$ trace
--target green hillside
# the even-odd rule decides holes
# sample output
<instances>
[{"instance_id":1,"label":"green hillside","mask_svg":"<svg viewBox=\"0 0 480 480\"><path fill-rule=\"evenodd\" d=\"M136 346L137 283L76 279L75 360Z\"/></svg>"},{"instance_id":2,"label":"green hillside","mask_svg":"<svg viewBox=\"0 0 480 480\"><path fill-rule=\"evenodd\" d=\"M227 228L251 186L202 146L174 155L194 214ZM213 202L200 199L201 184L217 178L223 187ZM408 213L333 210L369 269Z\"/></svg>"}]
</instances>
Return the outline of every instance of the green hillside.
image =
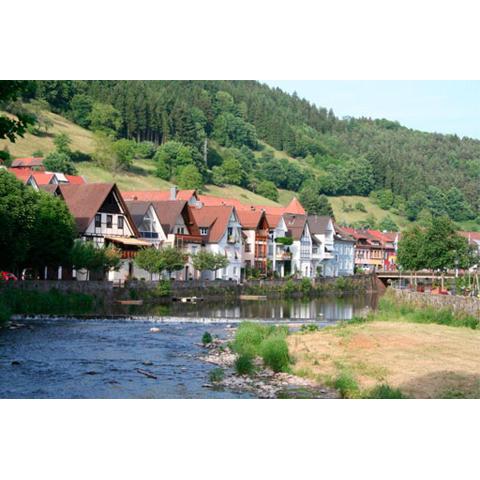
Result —
<instances>
[{"instance_id":1,"label":"green hillside","mask_svg":"<svg viewBox=\"0 0 480 480\"><path fill-rule=\"evenodd\" d=\"M422 132L406 128L394 120L347 117L340 119L330 110L256 81L33 81L22 93L23 104L32 109L43 128L8 148L13 155L25 155L40 150L46 153L51 150L54 135L63 130L71 137L71 150L95 154L96 164L85 162L77 165L78 170L91 180L115 180L124 188L163 188L173 183L185 188L203 188L221 195L248 199L266 197L272 202L284 203L295 194L314 213L328 213L327 195L338 221L366 226L387 217L399 226L436 216L446 215L459 224L476 228L480 221L480 140ZM1 105L3 109L14 115L21 108L18 101ZM48 107L53 113L44 114L38 106ZM103 137L101 149L97 148L99 137Z\"/></svg>"}]
</instances>

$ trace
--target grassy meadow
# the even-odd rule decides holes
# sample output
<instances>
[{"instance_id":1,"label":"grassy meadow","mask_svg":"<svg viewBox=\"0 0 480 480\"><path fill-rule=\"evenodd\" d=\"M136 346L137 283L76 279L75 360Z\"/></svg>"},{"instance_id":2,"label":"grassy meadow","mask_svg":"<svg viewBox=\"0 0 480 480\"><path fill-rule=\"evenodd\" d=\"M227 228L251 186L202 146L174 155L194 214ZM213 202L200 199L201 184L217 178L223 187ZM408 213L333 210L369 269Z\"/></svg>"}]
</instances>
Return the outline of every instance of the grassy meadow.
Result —
<instances>
[{"instance_id":1,"label":"grassy meadow","mask_svg":"<svg viewBox=\"0 0 480 480\"><path fill-rule=\"evenodd\" d=\"M294 360L293 373L336 387L345 398L480 398L480 363L478 359L480 348L480 333L478 320L470 317L458 317L450 312L427 309L417 309L395 305L388 297L380 302L379 312L370 314L366 321L358 320L310 333L300 333L288 337L289 351Z\"/></svg>"}]
</instances>

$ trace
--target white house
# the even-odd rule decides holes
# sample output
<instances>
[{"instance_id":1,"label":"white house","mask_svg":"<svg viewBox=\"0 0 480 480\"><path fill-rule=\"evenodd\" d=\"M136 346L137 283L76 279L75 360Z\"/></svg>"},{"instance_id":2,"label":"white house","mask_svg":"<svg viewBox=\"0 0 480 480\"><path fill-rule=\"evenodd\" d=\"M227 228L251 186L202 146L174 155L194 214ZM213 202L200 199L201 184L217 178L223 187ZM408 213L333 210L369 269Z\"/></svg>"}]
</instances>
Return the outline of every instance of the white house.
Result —
<instances>
[{"instance_id":1,"label":"white house","mask_svg":"<svg viewBox=\"0 0 480 480\"><path fill-rule=\"evenodd\" d=\"M291 236L293 242L290 248L292 256L292 273L302 277L313 278L316 272L313 270L312 257L312 252L313 242L309 227L307 220L307 215L295 214L288 214L283 215L289 236Z\"/></svg>"},{"instance_id":2,"label":"white house","mask_svg":"<svg viewBox=\"0 0 480 480\"><path fill-rule=\"evenodd\" d=\"M242 231L240 222L238 216L234 207L225 205L215 206L205 206L197 205L190 208L206 249L214 253L219 253L228 258L229 264L227 267L217 272L203 272L203 278L207 278L211 279L220 278L227 280L234 280L238 282L241 280L242 262Z\"/></svg>"},{"instance_id":3,"label":"white house","mask_svg":"<svg viewBox=\"0 0 480 480\"><path fill-rule=\"evenodd\" d=\"M97 183L95 184L59 184L56 189L56 194L64 200L74 218L79 237L84 241L91 241L98 247L113 245L120 250L122 258L121 268L117 271L108 271L108 280L114 281L123 280L130 276L134 276L134 264L133 259L138 249L151 246L149 242L139 239L140 234L120 193L115 184L105 183ZM82 280L82 275L77 278Z\"/></svg>"},{"instance_id":4,"label":"white house","mask_svg":"<svg viewBox=\"0 0 480 480\"><path fill-rule=\"evenodd\" d=\"M335 275L334 237L335 233L333 221L330 216L308 215L308 224L313 241L312 250L312 267L316 276L322 276L331 277Z\"/></svg>"}]
</instances>

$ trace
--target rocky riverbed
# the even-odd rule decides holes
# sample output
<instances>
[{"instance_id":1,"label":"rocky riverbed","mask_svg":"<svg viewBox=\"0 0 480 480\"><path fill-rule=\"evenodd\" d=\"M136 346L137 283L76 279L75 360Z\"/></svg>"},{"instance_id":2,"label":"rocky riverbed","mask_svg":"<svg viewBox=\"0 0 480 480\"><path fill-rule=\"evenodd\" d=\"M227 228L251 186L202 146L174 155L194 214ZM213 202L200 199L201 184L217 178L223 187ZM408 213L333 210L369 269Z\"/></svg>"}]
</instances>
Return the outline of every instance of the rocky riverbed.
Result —
<instances>
[{"instance_id":1,"label":"rocky riverbed","mask_svg":"<svg viewBox=\"0 0 480 480\"><path fill-rule=\"evenodd\" d=\"M202 346L206 352L200 356L200 360L215 365L223 370L223 377L203 386L209 388L224 388L232 391L253 393L258 398L268 399L279 398L310 398L325 399L340 398L336 390L325 386L321 386L310 380L287 373L276 373L270 369L263 366L263 361L259 358L255 359L255 373L251 375L240 375L235 372L234 365L237 355L229 348L229 340L233 337L235 329L229 328L229 338L225 339L214 338L212 342Z\"/></svg>"}]
</instances>

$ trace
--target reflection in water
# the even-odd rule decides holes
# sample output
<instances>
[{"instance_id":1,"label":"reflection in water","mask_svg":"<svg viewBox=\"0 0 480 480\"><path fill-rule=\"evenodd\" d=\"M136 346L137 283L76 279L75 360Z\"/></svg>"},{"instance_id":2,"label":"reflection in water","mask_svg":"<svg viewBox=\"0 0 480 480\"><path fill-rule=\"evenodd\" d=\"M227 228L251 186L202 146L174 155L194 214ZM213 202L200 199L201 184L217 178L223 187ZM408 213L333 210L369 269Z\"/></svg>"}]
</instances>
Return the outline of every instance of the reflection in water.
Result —
<instances>
[{"instance_id":1,"label":"reflection in water","mask_svg":"<svg viewBox=\"0 0 480 480\"><path fill-rule=\"evenodd\" d=\"M262 301L206 301L195 304L181 303L175 303L167 305L162 305L122 308L117 307L114 313L121 314L159 316L200 317L228 318L275 319L315 320L319 319L326 321L347 320L363 314L367 308L375 308L377 303L377 295L348 296L339 298L333 297L324 297L308 300L298 300L270 299Z\"/></svg>"}]
</instances>

